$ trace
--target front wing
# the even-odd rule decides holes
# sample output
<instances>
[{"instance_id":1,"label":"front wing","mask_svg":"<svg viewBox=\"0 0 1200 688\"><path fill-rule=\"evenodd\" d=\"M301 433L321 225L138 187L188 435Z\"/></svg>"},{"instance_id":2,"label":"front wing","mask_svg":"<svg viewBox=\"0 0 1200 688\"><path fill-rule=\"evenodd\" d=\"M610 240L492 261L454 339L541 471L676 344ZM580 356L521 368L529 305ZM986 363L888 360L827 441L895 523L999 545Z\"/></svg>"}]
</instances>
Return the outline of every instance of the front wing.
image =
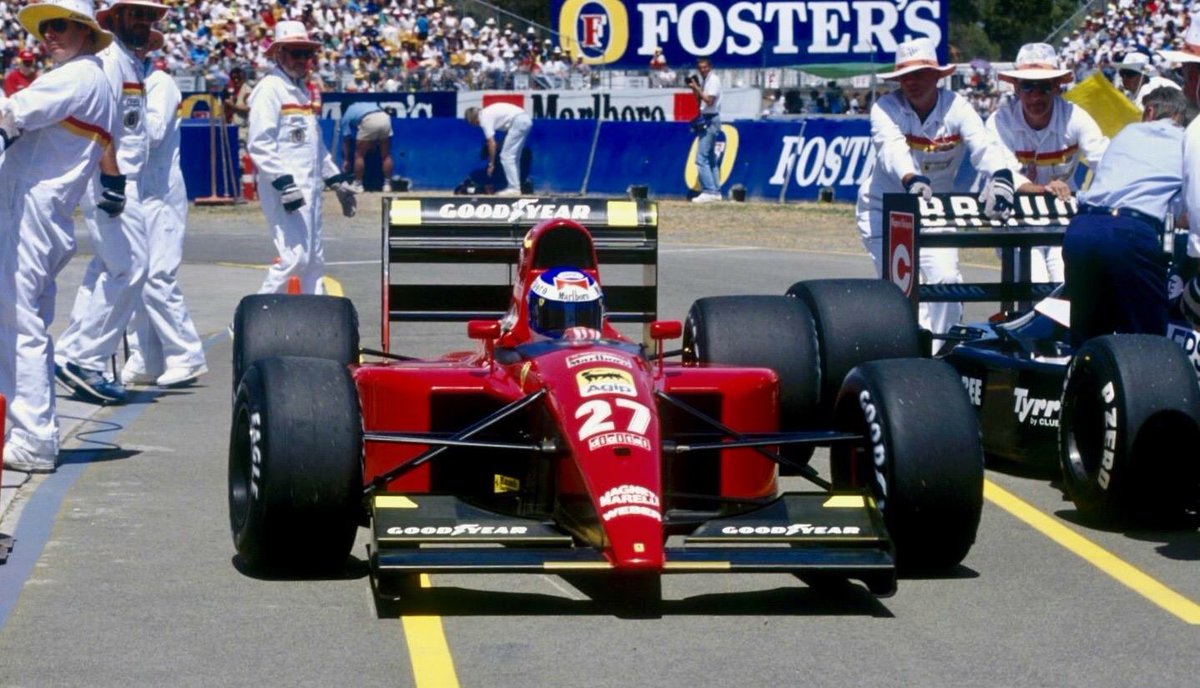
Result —
<instances>
[{"instance_id":1,"label":"front wing","mask_svg":"<svg viewBox=\"0 0 1200 688\"><path fill-rule=\"evenodd\" d=\"M873 500L861 493L787 493L759 508L732 516L707 520L681 539L683 544L666 546L662 573L813 573L862 581L873 594L885 596L896 592L896 571L893 547ZM583 544L553 523L494 513L446 495L379 493L372 498L373 527L371 557L372 573L379 579L416 573L520 573L602 574L619 570L600 549Z\"/></svg>"}]
</instances>

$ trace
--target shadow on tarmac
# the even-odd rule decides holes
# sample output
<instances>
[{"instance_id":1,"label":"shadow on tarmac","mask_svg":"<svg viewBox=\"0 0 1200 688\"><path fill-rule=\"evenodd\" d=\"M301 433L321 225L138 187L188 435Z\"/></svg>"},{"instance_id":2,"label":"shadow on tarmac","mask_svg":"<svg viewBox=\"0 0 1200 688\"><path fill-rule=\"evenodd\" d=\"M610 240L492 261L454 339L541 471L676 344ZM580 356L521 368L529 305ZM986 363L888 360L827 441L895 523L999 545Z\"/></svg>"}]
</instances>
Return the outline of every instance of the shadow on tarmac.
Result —
<instances>
[{"instance_id":1,"label":"shadow on tarmac","mask_svg":"<svg viewBox=\"0 0 1200 688\"><path fill-rule=\"evenodd\" d=\"M451 586L424 588L403 599L388 599L375 595L377 618L396 618L406 615L435 615L444 617L501 616L614 616L620 618L656 618L664 616L868 616L878 618L890 618L894 616L884 604L863 587L847 582L844 586L790 587L697 595L679 600L663 600L652 607L631 608L608 595L604 601L595 599L579 600L548 594L522 593L498 593L492 590L478 590Z\"/></svg>"}]
</instances>

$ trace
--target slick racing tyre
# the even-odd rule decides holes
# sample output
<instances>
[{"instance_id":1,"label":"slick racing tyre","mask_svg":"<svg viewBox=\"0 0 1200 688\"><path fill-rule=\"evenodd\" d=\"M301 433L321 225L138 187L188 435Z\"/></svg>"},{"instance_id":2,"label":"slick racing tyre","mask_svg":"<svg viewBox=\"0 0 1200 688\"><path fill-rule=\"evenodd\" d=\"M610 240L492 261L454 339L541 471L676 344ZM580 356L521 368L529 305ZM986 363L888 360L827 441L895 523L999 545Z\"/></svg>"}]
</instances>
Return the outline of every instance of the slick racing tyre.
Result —
<instances>
[{"instance_id":1,"label":"slick racing tyre","mask_svg":"<svg viewBox=\"0 0 1200 688\"><path fill-rule=\"evenodd\" d=\"M1103 522L1126 523L1168 522L1179 518L1185 508L1195 504L1200 488L1200 459L1195 451L1200 442L1200 388L1186 354L1176 343L1158 335L1108 335L1089 340L1077 351L1068 371L1063 393L1060 426L1060 460L1066 492L1084 517Z\"/></svg>"},{"instance_id":2,"label":"slick racing tyre","mask_svg":"<svg viewBox=\"0 0 1200 688\"><path fill-rule=\"evenodd\" d=\"M363 514L362 429L357 392L348 369L340 363L316 358L274 357L255 362L244 375L235 400L229 452L229 505L232 534L237 553L252 569L281 575L335 574L343 570Z\"/></svg>"},{"instance_id":3,"label":"slick racing tyre","mask_svg":"<svg viewBox=\"0 0 1200 688\"><path fill-rule=\"evenodd\" d=\"M688 314L683 333L683 359L685 363L712 363L768 368L777 372L780 388L780 431L792 431L813 428L820 386L817 342L812 317L802 302L782 296L764 295L706 297L695 301ZM784 445L781 454L802 464L809 460L813 450L811 446Z\"/></svg>"},{"instance_id":4,"label":"slick racing tyre","mask_svg":"<svg viewBox=\"0 0 1200 688\"><path fill-rule=\"evenodd\" d=\"M242 376L255 361L272 356L302 356L332 360L347 365L358 362L359 338L357 314L352 302L347 298L321 295L257 294L244 297L237 307L234 318L233 365L233 390L235 395Z\"/></svg>"},{"instance_id":5,"label":"slick racing tyre","mask_svg":"<svg viewBox=\"0 0 1200 688\"><path fill-rule=\"evenodd\" d=\"M904 574L944 572L962 562L974 542L982 510L984 463L977 418L958 375L948 363L925 359L892 359L865 363L850 371L837 398L834 413L835 428L863 435L863 442L835 444L831 452L831 469L836 487L870 487L896 549L899 571Z\"/></svg>"},{"instance_id":6,"label":"slick racing tyre","mask_svg":"<svg viewBox=\"0 0 1200 688\"><path fill-rule=\"evenodd\" d=\"M893 283L876 279L827 279L797 282L787 291L787 295L799 299L809 308L815 323L821 372L820 406L824 422L831 417L835 400L847 373L856 366L871 360L922 357L918 323L911 304Z\"/></svg>"}]
</instances>

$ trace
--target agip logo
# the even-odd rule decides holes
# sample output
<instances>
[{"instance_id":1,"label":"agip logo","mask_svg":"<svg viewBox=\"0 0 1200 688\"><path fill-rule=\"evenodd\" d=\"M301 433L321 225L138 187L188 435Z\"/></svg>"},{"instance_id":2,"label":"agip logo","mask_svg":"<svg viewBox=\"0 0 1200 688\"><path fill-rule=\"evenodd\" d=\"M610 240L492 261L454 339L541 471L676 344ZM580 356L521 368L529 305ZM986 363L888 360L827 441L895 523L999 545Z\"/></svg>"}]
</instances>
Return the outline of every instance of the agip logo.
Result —
<instances>
[{"instance_id":1,"label":"agip logo","mask_svg":"<svg viewBox=\"0 0 1200 688\"><path fill-rule=\"evenodd\" d=\"M559 16L559 33L565 50L573 56L580 55L587 64L608 64L620 60L629 45L629 19L624 3L617 0L564 0Z\"/></svg>"}]
</instances>

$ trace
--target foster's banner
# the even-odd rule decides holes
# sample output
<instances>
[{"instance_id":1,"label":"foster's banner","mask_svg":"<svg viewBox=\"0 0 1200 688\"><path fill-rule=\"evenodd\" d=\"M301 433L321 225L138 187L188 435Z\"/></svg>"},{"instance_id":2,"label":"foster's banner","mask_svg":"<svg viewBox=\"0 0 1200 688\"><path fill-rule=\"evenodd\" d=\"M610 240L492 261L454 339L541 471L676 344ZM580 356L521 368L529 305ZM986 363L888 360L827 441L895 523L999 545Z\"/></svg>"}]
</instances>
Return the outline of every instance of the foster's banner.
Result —
<instances>
[{"instance_id":1,"label":"foster's banner","mask_svg":"<svg viewBox=\"0 0 1200 688\"><path fill-rule=\"evenodd\" d=\"M939 46L939 60L946 63L948 0L552 0L552 24L558 29L564 50L574 55L581 55L586 63L630 69L645 69L656 48L662 48L669 64L678 67L692 63L698 57L709 57L715 66L755 68L805 65L862 63L878 65L892 65L897 44L907 39L929 37Z\"/></svg>"}]
</instances>

